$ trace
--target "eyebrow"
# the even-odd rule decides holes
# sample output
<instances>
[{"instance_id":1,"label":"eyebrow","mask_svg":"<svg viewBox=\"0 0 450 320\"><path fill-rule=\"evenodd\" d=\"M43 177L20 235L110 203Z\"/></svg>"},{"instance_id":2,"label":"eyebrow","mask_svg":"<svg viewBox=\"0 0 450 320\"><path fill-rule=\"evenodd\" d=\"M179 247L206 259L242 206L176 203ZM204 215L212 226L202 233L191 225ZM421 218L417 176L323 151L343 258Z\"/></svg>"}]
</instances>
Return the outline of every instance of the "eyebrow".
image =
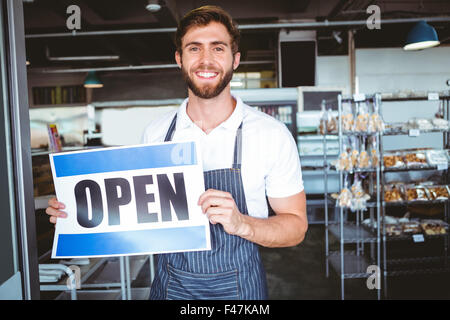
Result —
<instances>
[{"instance_id":1,"label":"eyebrow","mask_svg":"<svg viewBox=\"0 0 450 320\"><path fill-rule=\"evenodd\" d=\"M210 43L213 45L221 45L228 46L228 44L226 42L222 41L214 41ZM184 46L185 48L191 45L202 45L203 43L195 41L193 41L188 43Z\"/></svg>"}]
</instances>

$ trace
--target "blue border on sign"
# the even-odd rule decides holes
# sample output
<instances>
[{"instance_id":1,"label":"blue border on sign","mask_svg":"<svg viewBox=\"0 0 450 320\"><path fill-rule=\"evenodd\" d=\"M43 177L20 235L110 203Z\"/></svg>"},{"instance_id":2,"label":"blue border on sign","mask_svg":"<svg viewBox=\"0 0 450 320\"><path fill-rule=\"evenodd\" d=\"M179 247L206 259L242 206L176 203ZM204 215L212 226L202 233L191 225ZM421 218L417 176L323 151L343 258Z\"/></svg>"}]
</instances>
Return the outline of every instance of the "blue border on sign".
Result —
<instances>
[{"instance_id":1,"label":"blue border on sign","mask_svg":"<svg viewBox=\"0 0 450 320\"><path fill-rule=\"evenodd\" d=\"M169 167L176 166L193 165L197 165L196 151L194 142L186 142L182 143L176 143L113 149L103 149L87 152L52 155L56 177L72 176L108 172L132 170ZM184 153L187 149L189 152Z\"/></svg>"},{"instance_id":2,"label":"blue border on sign","mask_svg":"<svg viewBox=\"0 0 450 320\"><path fill-rule=\"evenodd\" d=\"M189 227L184 227L143 230L97 233L75 234L60 234L58 238L58 243L56 253L57 257L95 256L110 255L135 254L153 252L166 252L182 250L196 250L206 249L207 245L206 232L206 226L191 226Z\"/></svg>"}]
</instances>

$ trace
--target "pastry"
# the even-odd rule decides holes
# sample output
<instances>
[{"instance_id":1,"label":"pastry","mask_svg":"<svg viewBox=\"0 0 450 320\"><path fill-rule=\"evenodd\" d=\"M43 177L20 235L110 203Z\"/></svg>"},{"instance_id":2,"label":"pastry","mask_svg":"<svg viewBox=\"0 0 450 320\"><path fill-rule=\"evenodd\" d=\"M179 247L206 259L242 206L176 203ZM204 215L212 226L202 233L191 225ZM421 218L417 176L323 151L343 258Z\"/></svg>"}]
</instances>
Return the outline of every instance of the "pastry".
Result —
<instances>
[{"instance_id":1,"label":"pastry","mask_svg":"<svg viewBox=\"0 0 450 320\"><path fill-rule=\"evenodd\" d=\"M408 166L426 166L427 164L426 155L423 153L417 152L419 153L409 153L404 156L404 161L407 165Z\"/></svg>"},{"instance_id":2,"label":"pastry","mask_svg":"<svg viewBox=\"0 0 450 320\"><path fill-rule=\"evenodd\" d=\"M377 150L373 149L371 151L371 159L372 167L376 168L379 164L379 158L377 152Z\"/></svg>"},{"instance_id":3,"label":"pastry","mask_svg":"<svg viewBox=\"0 0 450 320\"><path fill-rule=\"evenodd\" d=\"M353 114L349 113L342 116L343 131L353 131L353 127L354 123Z\"/></svg>"},{"instance_id":4,"label":"pastry","mask_svg":"<svg viewBox=\"0 0 450 320\"><path fill-rule=\"evenodd\" d=\"M422 221L421 226L426 235L430 235L447 234L446 225L443 221L438 220L426 220Z\"/></svg>"},{"instance_id":5,"label":"pastry","mask_svg":"<svg viewBox=\"0 0 450 320\"><path fill-rule=\"evenodd\" d=\"M406 191L407 201L424 200L428 200L425 189L421 188L408 188Z\"/></svg>"},{"instance_id":6,"label":"pastry","mask_svg":"<svg viewBox=\"0 0 450 320\"><path fill-rule=\"evenodd\" d=\"M402 167L405 165L401 156L397 155L388 155L383 157L383 161L384 165L386 168L390 168L394 167L397 168Z\"/></svg>"},{"instance_id":7,"label":"pastry","mask_svg":"<svg viewBox=\"0 0 450 320\"><path fill-rule=\"evenodd\" d=\"M385 191L384 198L385 202L401 201L403 200L400 191L396 188L395 187L390 190Z\"/></svg>"},{"instance_id":8,"label":"pastry","mask_svg":"<svg viewBox=\"0 0 450 320\"><path fill-rule=\"evenodd\" d=\"M432 200L445 200L449 198L449 194L447 188L444 186L435 186L431 187L428 187L428 189L432 198Z\"/></svg>"},{"instance_id":9,"label":"pastry","mask_svg":"<svg viewBox=\"0 0 450 320\"><path fill-rule=\"evenodd\" d=\"M367 132L368 130L369 116L367 113L363 113L358 115L355 124L355 131L360 132Z\"/></svg>"},{"instance_id":10,"label":"pastry","mask_svg":"<svg viewBox=\"0 0 450 320\"><path fill-rule=\"evenodd\" d=\"M358 163L358 167L361 168L368 168L370 165L369 160L369 156L367 152L362 150L359 156Z\"/></svg>"}]
</instances>

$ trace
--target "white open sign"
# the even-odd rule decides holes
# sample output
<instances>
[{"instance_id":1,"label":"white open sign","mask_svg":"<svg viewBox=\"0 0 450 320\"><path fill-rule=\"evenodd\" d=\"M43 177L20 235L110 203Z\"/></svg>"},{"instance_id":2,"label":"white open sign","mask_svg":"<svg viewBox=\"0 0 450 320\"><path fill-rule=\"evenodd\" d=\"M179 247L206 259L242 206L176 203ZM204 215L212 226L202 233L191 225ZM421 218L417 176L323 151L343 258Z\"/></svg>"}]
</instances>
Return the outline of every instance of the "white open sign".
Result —
<instances>
[{"instance_id":1,"label":"white open sign","mask_svg":"<svg viewBox=\"0 0 450 320\"><path fill-rule=\"evenodd\" d=\"M204 250L210 250L209 222L197 204L199 197L204 191L204 182L200 154L194 141L175 143L171 142L157 144L110 148L65 153L51 154L50 159L57 198L66 205L67 219L58 219L54 240L52 258L109 256Z\"/></svg>"}]
</instances>

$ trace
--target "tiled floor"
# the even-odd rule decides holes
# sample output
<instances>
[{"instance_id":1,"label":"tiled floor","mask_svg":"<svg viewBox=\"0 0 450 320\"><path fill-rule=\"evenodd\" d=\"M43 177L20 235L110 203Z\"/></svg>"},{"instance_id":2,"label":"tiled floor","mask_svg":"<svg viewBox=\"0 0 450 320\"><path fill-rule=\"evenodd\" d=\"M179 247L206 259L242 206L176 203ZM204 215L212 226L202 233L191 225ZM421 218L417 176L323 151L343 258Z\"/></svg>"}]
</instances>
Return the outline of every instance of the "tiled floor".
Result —
<instances>
[{"instance_id":1,"label":"tiled floor","mask_svg":"<svg viewBox=\"0 0 450 320\"><path fill-rule=\"evenodd\" d=\"M267 275L269 294L269 298L275 300L281 299L285 300L310 299L341 299L341 285L340 276L330 267L330 277L325 277L325 254L324 227L320 225L310 225L306 238L301 244L295 247L278 249L260 248ZM444 274L405 276L389 278L387 294L387 299L450 299L450 274ZM369 290L366 283L368 279L346 279L345 284L345 299L377 299L376 290ZM338 248L339 243L331 237L330 242L332 247ZM380 298L385 298L383 293Z\"/></svg>"}]
</instances>

